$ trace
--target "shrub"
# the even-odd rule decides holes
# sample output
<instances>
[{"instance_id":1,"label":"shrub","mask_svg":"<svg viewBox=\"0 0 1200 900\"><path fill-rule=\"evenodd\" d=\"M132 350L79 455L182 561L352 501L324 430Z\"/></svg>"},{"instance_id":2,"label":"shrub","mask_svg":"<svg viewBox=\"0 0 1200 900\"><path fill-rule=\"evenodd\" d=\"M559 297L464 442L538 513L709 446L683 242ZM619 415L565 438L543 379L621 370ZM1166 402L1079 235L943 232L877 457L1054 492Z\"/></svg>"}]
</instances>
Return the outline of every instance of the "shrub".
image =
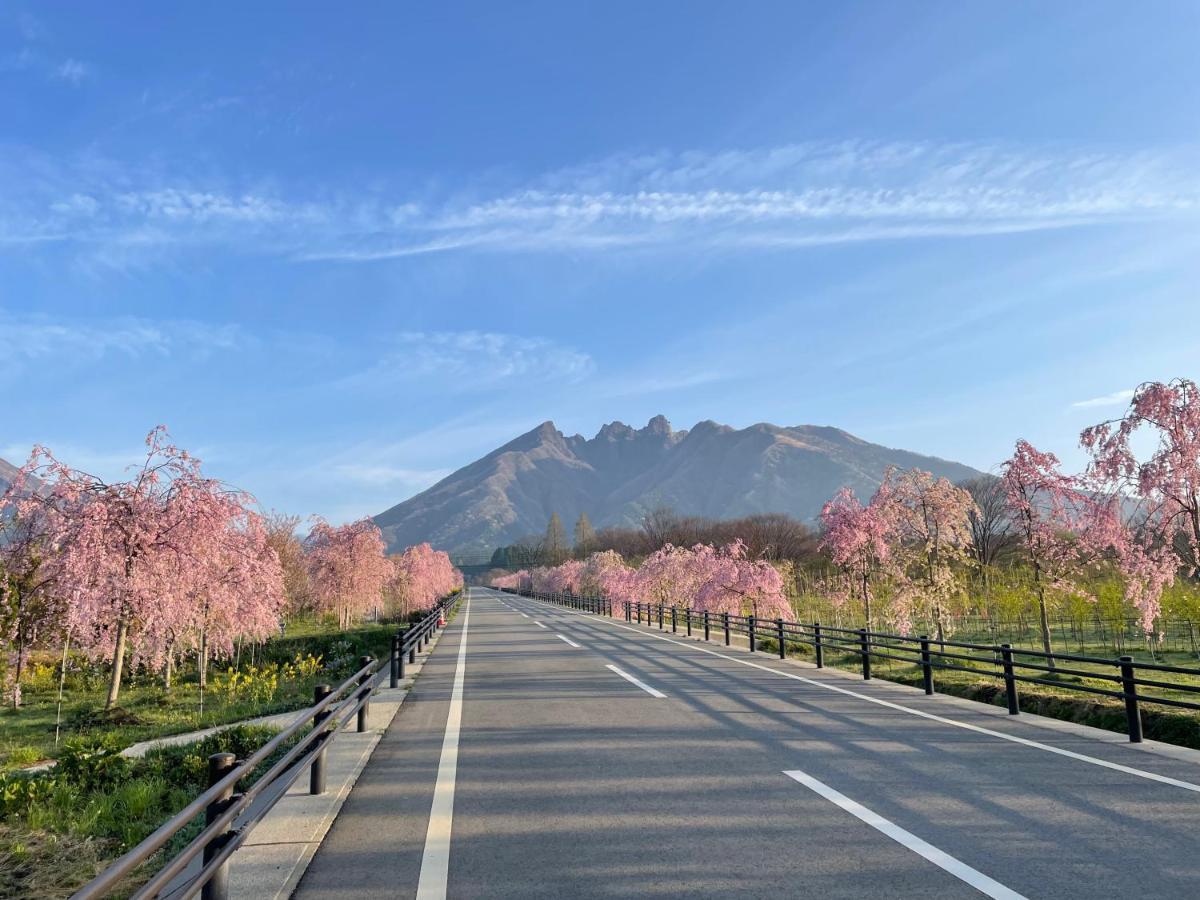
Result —
<instances>
[{"instance_id":1,"label":"shrub","mask_svg":"<svg viewBox=\"0 0 1200 900\"><path fill-rule=\"evenodd\" d=\"M114 786L129 777L131 760L121 755L114 739L110 735L97 738L74 738L67 741L59 758L56 774L64 780L85 790L103 790Z\"/></svg>"}]
</instances>

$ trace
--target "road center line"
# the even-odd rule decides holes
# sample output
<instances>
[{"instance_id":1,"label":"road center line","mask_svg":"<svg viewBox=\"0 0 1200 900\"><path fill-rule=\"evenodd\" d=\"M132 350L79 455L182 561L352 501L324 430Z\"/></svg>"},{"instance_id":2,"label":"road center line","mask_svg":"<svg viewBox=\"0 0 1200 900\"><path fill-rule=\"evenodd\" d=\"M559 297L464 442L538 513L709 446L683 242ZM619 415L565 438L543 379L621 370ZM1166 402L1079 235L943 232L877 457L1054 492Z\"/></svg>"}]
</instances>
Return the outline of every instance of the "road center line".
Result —
<instances>
[{"instance_id":1,"label":"road center line","mask_svg":"<svg viewBox=\"0 0 1200 900\"><path fill-rule=\"evenodd\" d=\"M605 664L607 668L640 688L656 698L665 699L666 695L659 691L649 686L632 675L612 664Z\"/></svg>"},{"instance_id":2,"label":"road center line","mask_svg":"<svg viewBox=\"0 0 1200 900\"><path fill-rule=\"evenodd\" d=\"M683 641L604 618L587 617L587 613L569 613L573 615L586 617L589 622L604 624L688 648L749 667L855 698L922 718L1051 753L1101 767L1190 791L1200 794L1200 785L1113 762L1040 742L916 709L831 684L777 669L710 649L694 641Z\"/></svg>"},{"instance_id":3,"label":"road center line","mask_svg":"<svg viewBox=\"0 0 1200 900\"><path fill-rule=\"evenodd\" d=\"M985 895L996 900L1026 900L1025 897L946 853L811 776L799 770L790 770L783 773L935 865L958 878Z\"/></svg>"},{"instance_id":4,"label":"road center line","mask_svg":"<svg viewBox=\"0 0 1200 900\"><path fill-rule=\"evenodd\" d=\"M581 645L580 645L569 638L561 634L557 634L556 636L574 648L581 649Z\"/></svg>"},{"instance_id":5,"label":"road center line","mask_svg":"<svg viewBox=\"0 0 1200 900\"><path fill-rule=\"evenodd\" d=\"M462 715L470 599L468 595L464 612L458 655L443 744L436 780L416 895L417 900L443 900L447 895L448 870L460 732Z\"/></svg>"},{"instance_id":6,"label":"road center line","mask_svg":"<svg viewBox=\"0 0 1200 900\"><path fill-rule=\"evenodd\" d=\"M537 620L534 620L534 624L544 629L548 628L548 626Z\"/></svg>"}]
</instances>

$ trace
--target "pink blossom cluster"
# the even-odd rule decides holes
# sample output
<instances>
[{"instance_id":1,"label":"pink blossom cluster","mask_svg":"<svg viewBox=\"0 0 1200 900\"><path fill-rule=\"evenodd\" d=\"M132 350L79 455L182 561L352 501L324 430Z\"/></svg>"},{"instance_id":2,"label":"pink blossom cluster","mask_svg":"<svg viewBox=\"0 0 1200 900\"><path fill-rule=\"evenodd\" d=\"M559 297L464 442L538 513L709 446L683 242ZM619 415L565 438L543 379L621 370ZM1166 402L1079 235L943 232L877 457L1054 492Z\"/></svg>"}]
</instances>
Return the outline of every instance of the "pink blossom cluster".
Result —
<instances>
[{"instance_id":1,"label":"pink blossom cluster","mask_svg":"<svg viewBox=\"0 0 1200 900\"><path fill-rule=\"evenodd\" d=\"M789 617L791 611L785 595L782 575L767 561L748 559L742 542L736 541L720 548L702 544L687 548L668 545L645 559L636 569L627 566L617 553L610 551L591 554L585 561L569 560L558 566L525 570L492 579L492 586L503 588L599 595L618 603L637 601L670 605L702 611L741 613L745 612L764 617Z\"/></svg>"},{"instance_id":2,"label":"pink blossom cluster","mask_svg":"<svg viewBox=\"0 0 1200 900\"><path fill-rule=\"evenodd\" d=\"M462 575L453 565L445 552L435 550L426 542L407 549L402 553L392 558L393 567L392 586L405 612L429 610L442 598L462 588L463 582Z\"/></svg>"},{"instance_id":3,"label":"pink blossom cluster","mask_svg":"<svg viewBox=\"0 0 1200 900\"><path fill-rule=\"evenodd\" d=\"M22 574L22 603L50 593L54 600L35 607L48 615L41 625L93 656L113 662L108 704L115 704L126 658L160 666L188 648L197 650L205 660L208 653L229 653L236 638L263 639L275 629L284 600L282 573L278 557L267 543L263 520L252 508L253 499L201 474L199 461L170 443L165 428L156 428L147 436L145 459L131 470L128 480L110 483L62 464L46 449L38 446L0 502L0 512L13 515L20 540L4 543L4 569ZM40 490L25 490L31 476L43 481ZM15 584L6 578L4 590L12 591Z\"/></svg>"},{"instance_id":4,"label":"pink blossom cluster","mask_svg":"<svg viewBox=\"0 0 1200 900\"><path fill-rule=\"evenodd\" d=\"M336 616L340 627L344 628L379 609L382 603L384 588L395 575L395 566L386 556L384 542L379 528L368 518L333 527L317 516L313 521L306 543L306 553L315 606L319 611Z\"/></svg>"}]
</instances>

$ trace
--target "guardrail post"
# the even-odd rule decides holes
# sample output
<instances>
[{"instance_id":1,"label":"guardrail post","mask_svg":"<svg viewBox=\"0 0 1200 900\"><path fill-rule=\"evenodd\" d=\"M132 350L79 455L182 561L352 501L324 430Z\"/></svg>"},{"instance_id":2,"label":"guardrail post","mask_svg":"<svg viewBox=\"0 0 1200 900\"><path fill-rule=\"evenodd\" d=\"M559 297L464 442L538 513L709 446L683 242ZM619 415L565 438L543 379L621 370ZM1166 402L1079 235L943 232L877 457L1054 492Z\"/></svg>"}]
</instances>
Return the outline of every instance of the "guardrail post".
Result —
<instances>
[{"instance_id":1,"label":"guardrail post","mask_svg":"<svg viewBox=\"0 0 1200 900\"><path fill-rule=\"evenodd\" d=\"M310 779L309 794L318 795L325 793L325 744L327 737L323 736L317 739L317 747L310 765ZM332 687L327 684L319 684L314 687L314 705L319 703L332 693ZM327 708L313 716L313 730L320 730L323 726L324 721L330 717L331 712Z\"/></svg>"},{"instance_id":2,"label":"guardrail post","mask_svg":"<svg viewBox=\"0 0 1200 900\"><path fill-rule=\"evenodd\" d=\"M926 695L930 695L934 694L933 672L932 669L928 635L920 635L921 660L923 679L923 684Z\"/></svg>"},{"instance_id":3,"label":"guardrail post","mask_svg":"<svg viewBox=\"0 0 1200 900\"><path fill-rule=\"evenodd\" d=\"M748 618L748 634L749 652L754 653L756 650L756 640L755 617L751 614Z\"/></svg>"},{"instance_id":4,"label":"guardrail post","mask_svg":"<svg viewBox=\"0 0 1200 900\"><path fill-rule=\"evenodd\" d=\"M729 618L728 612L723 612L722 614L724 631L724 640L725 646L730 646L731 640Z\"/></svg>"},{"instance_id":5,"label":"guardrail post","mask_svg":"<svg viewBox=\"0 0 1200 900\"><path fill-rule=\"evenodd\" d=\"M1019 715L1019 699L1017 691L1017 684L1014 671L1011 644L1001 644L1001 651L1008 710L1009 715Z\"/></svg>"},{"instance_id":6,"label":"guardrail post","mask_svg":"<svg viewBox=\"0 0 1200 900\"><path fill-rule=\"evenodd\" d=\"M227 900L229 893L228 860L215 870L210 878L203 886L201 895L204 900ZM236 757L234 753L223 752L210 755L208 759L208 787L213 787L230 773L236 765ZM205 814L206 825L210 825L228 808L233 796L233 789L231 785L223 791L206 807ZM227 828L225 832L211 839L204 847L203 860L206 865L216 857L224 846L233 836L233 831Z\"/></svg>"},{"instance_id":7,"label":"guardrail post","mask_svg":"<svg viewBox=\"0 0 1200 900\"><path fill-rule=\"evenodd\" d=\"M637 624L641 626L642 620L642 605L640 601L636 601L636 608Z\"/></svg>"},{"instance_id":8,"label":"guardrail post","mask_svg":"<svg viewBox=\"0 0 1200 900\"><path fill-rule=\"evenodd\" d=\"M659 603L658 606L658 627L660 631L664 630L664 609L663 604Z\"/></svg>"},{"instance_id":9,"label":"guardrail post","mask_svg":"<svg viewBox=\"0 0 1200 900\"><path fill-rule=\"evenodd\" d=\"M779 646L779 659L786 659L786 650L784 636L784 621L781 617L776 620L777 635Z\"/></svg>"},{"instance_id":10,"label":"guardrail post","mask_svg":"<svg viewBox=\"0 0 1200 900\"><path fill-rule=\"evenodd\" d=\"M673 606L671 608L671 627L672 633L677 633L677 608Z\"/></svg>"},{"instance_id":11,"label":"guardrail post","mask_svg":"<svg viewBox=\"0 0 1200 900\"><path fill-rule=\"evenodd\" d=\"M1138 698L1137 693L1136 675L1132 656L1119 656L1123 692L1127 716L1129 740L1133 743L1140 743L1143 739Z\"/></svg>"},{"instance_id":12,"label":"guardrail post","mask_svg":"<svg viewBox=\"0 0 1200 900\"><path fill-rule=\"evenodd\" d=\"M690 607L685 609L686 632L687 636L692 637L692 611Z\"/></svg>"},{"instance_id":13,"label":"guardrail post","mask_svg":"<svg viewBox=\"0 0 1200 900\"><path fill-rule=\"evenodd\" d=\"M416 661L417 647L419 643L419 637L413 636L409 644L409 649L408 660L409 664L415 664ZM411 629L413 626L410 626L410 631Z\"/></svg>"},{"instance_id":14,"label":"guardrail post","mask_svg":"<svg viewBox=\"0 0 1200 900\"><path fill-rule=\"evenodd\" d=\"M710 613L706 610L704 613L704 640L707 642L710 638Z\"/></svg>"},{"instance_id":15,"label":"guardrail post","mask_svg":"<svg viewBox=\"0 0 1200 900\"><path fill-rule=\"evenodd\" d=\"M820 622L814 621L813 629L814 635L814 645L816 668L823 668L823 646Z\"/></svg>"},{"instance_id":16,"label":"guardrail post","mask_svg":"<svg viewBox=\"0 0 1200 900\"><path fill-rule=\"evenodd\" d=\"M399 634L395 634L391 637L389 658L390 668L390 687L394 689L398 687L399 681L399 669L400 641Z\"/></svg>"},{"instance_id":17,"label":"guardrail post","mask_svg":"<svg viewBox=\"0 0 1200 900\"><path fill-rule=\"evenodd\" d=\"M358 693L361 703L358 711L357 728L358 733L365 733L367 729L367 720L369 708L369 699L371 691L369 684L373 673L367 672L360 676L358 683L362 687ZM359 658L360 668L370 665L373 661L373 657L365 655Z\"/></svg>"},{"instance_id":18,"label":"guardrail post","mask_svg":"<svg viewBox=\"0 0 1200 900\"><path fill-rule=\"evenodd\" d=\"M871 677L870 648L868 636L866 629L859 629L860 644L862 659L862 670L864 680L870 680Z\"/></svg>"}]
</instances>

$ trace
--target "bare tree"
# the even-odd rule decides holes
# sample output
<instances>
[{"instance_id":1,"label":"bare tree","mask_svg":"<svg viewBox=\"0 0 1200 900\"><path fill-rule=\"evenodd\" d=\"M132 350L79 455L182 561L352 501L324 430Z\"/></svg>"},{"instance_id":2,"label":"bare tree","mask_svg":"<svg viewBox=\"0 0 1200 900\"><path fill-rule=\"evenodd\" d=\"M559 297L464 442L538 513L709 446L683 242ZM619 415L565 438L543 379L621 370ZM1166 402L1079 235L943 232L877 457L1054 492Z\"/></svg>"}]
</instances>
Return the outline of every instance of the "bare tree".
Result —
<instances>
[{"instance_id":1,"label":"bare tree","mask_svg":"<svg viewBox=\"0 0 1200 900\"><path fill-rule=\"evenodd\" d=\"M590 550L596 539L596 534L586 513L582 511L574 527L574 547L576 555L586 555Z\"/></svg>"},{"instance_id":2,"label":"bare tree","mask_svg":"<svg viewBox=\"0 0 1200 900\"><path fill-rule=\"evenodd\" d=\"M552 512L547 527L543 545L544 555L548 564L555 565L560 563L567 557L569 550L565 529L557 512Z\"/></svg>"},{"instance_id":3,"label":"bare tree","mask_svg":"<svg viewBox=\"0 0 1200 900\"><path fill-rule=\"evenodd\" d=\"M1006 506L1004 492L1000 479L990 475L983 475L961 482L959 486L966 490L975 501L976 509L970 513L970 523L971 543L968 549L971 556L980 566L986 583L988 571L1004 559L1015 547L1015 536Z\"/></svg>"}]
</instances>

